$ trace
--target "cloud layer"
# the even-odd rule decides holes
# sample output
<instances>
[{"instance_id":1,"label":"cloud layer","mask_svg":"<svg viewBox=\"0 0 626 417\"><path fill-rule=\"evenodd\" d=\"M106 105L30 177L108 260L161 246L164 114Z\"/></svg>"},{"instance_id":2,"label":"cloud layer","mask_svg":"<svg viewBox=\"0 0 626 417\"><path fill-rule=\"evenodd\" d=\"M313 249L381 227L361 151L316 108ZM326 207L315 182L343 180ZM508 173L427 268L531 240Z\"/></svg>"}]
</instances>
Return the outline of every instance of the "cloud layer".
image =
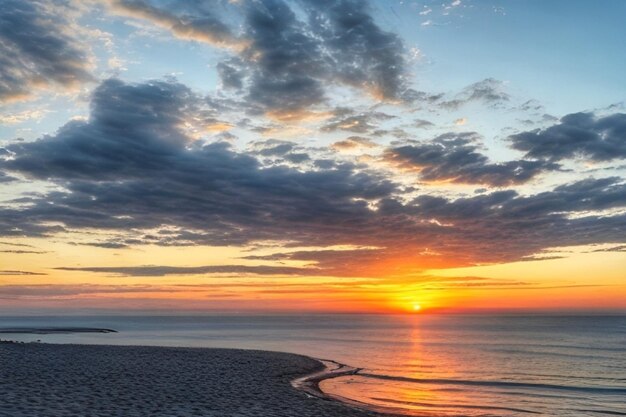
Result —
<instances>
[{"instance_id":1,"label":"cloud layer","mask_svg":"<svg viewBox=\"0 0 626 417\"><path fill-rule=\"evenodd\" d=\"M598 162L608 161L626 158L626 114L618 113L605 116L597 116L593 113L573 113L562 117L558 123L547 128L524 132L511 136L512 145L516 149L527 152L526 157L556 161L578 157Z\"/></svg>"},{"instance_id":2,"label":"cloud layer","mask_svg":"<svg viewBox=\"0 0 626 417\"><path fill-rule=\"evenodd\" d=\"M402 41L394 34L381 30L372 17L370 7L365 0L336 0L289 2L278 0L242 2L226 5L222 16L215 15L215 8L193 3L186 4L178 3L166 9L141 0L108 0L110 9L122 15L146 20L157 26L168 30L178 38L192 40L230 49L232 55L216 65L223 87L235 97L245 100L240 104L254 114L263 113L277 119L292 120L305 117L308 112L327 102L327 89L333 85L349 85L381 100L395 101L399 99L406 88L405 81L406 66ZM241 29L235 29L224 23L226 14L241 22Z\"/></svg>"},{"instance_id":3,"label":"cloud layer","mask_svg":"<svg viewBox=\"0 0 626 417\"><path fill-rule=\"evenodd\" d=\"M288 245L351 245L364 248L340 253L331 250L285 255L284 260L308 260L317 268L314 274L373 275L445 265L464 265L520 259L549 247L624 241L626 226L626 185L620 177L586 179L536 194L522 195L509 189L472 196L443 197L402 187L384 173L362 164L316 159L304 166L264 165L257 157L289 154L296 146L291 142L265 141L248 153L236 150L226 143L195 141L185 131L185 118L197 111L202 102L187 87L175 82L157 81L131 85L114 79L106 81L93 92L90 119L66 123L56 134L35 141L11 144L4 152L12 156L0 163L0 170L56 184L63 190L19 198L20 206L2 208L0 232L4 236L53 234L63 230L93 228L108 230L126 236L110 241L90 243L105 247L146 244L187 244L242 245L262 241L281 241ZM419 167L423 179L468 182L499 186L524 182L542 170L553 168L548 162L518 161L502 164L491 163L478 150L473 133L442 136L433 141L392 148L386 156L394 162ZM212 266L189 270L194 273L229 272L255 272L236 265L213 271ZM303 273L293 268L270 270L274 273ZM170 273L159 267L152 274Z\"/></svg>"},{"instance_id":4,"label":"cloud layer","mask_svg":"<svg viewBox=\"0 0 626 417\"><path fill-rule=\"evenodd\" d=\"M384 156L385 160L403 169L419 171L421 180L487 185L492 186L508 186L527 182L542 172L557 169L558 165L541 161L521 160L498 163L491 163L486 156L479 152L481 137L475 133L466 133L458 134L448 133L440 136L429 142L416 142L406 145L394 147L387 150Z\"/></svg>"},{"instance_id":5,"label":"cloud layer","mask_svg":"<svg viewBox=\"0 0 626 417\"><path fill-rule=\"evenodd\" d=\"M34 1L4 0L0 9L0 102L23 99L31 96L35 90L47 87L71 88L93 79L91 72L90 54L72 31L64 3L41 0Z\"/></svg>"},{"instance_id":6,"label":"cloud layer","mask_svg":"<svg viewBox=\"0 0 626 417\"><path fill-rule=\"evenodd\" d=\"M413 90L404 42L373 19L376 11L364 0L169 2L145 0L106 0L104 10L172 35L168 47L182 40L221 50L215 63L217 90L207 96L173 79L131 82L113 78L100 81L89 96L89 117L71 120L52 133L25 140L4 141L0 153L0 188L22 187L13 200L0 204L0 237L51 237L72 233L69 244L116 250L146 245L225 245L272 248L246 257L243 265L150 266L57 266L59 271L79 271L132 277L182 275L278 275L374 277L423 273L425 269L530 259L548 247L609 243L620 249L626 241L626 183L615 167L608 178L602 164L592 178L569 169L578 162L608 162L626 159L626 114L593 112L568 114L559 120L548 115L537 121L544 108L530 99L520 106L500 81L488 77L455 93L429 93ZM6 1L0 11L0 102L24 98L43 88L67 89L91 80L91 53L71 30L72 16L61 13L69 3ZM510 126L499 132L513 152L486 148L492 139L461 129L474 128L472 115L458 113L478 106L490 111L525 112L534 115L522 126L545 126L519 133ZM9 247L0 251L21 257L45 253L34 248ZM30 110L4 117L15 124L29 121ZM6 275L32 275L15 266L4 271ZM278 136L289 128L302 132L298 138ZM116 16L106 23L121 25Z\"/></svg>"}]
</instances>

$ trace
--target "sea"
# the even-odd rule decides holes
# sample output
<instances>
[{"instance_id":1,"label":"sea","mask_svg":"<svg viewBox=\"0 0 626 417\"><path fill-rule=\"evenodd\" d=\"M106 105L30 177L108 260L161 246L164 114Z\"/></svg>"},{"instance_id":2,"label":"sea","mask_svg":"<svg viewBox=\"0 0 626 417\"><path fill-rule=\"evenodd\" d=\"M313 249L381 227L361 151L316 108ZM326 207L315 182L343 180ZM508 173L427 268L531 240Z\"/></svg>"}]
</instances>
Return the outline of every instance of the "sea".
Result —
<instances>
[{"instance_id":1,"label":"sea","mask_svg":"<svg viewBox=\"0 0 626 417\"><path fill-rule=\"evenodd\" d=\"M116 329L118 333L89 333L33 335L0 334L0 338L32 342L129 345L242 348L290 352L331 360L362 369L356 374L322 381L321 389L329 394L372 409L414 416L626 416L626 316L520 316L467 315L463 316L418 314L412 315L214 315L196 316L126 316L0 317L0 327L87 327Z\"/></svg>"}]
</instances>

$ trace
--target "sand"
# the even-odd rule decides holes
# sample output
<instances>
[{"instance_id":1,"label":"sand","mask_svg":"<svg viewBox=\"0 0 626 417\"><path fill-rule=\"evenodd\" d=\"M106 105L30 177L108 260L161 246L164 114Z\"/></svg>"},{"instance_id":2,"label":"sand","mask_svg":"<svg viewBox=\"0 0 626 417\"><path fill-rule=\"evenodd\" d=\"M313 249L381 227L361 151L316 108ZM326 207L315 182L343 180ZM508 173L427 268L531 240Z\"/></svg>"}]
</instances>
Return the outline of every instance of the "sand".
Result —
<instances>
[{"instance_id":1,"label":"sand","mask_svg":"<svg viewBox=\"0 0 626 417\"><path fill-rule=\"evenodd\" d=\"M319 417L372 417L378 414L352 408L338 402L321 398L293 388L292 381L303 375L319 371L324 367L320 362L304 356L273 352L220 349L166 348L159 347L28 344L10 344L0 343L0 416L22 417L29 416L94 416L111 417L156 416Z\"/></svg>"}]
</instances>

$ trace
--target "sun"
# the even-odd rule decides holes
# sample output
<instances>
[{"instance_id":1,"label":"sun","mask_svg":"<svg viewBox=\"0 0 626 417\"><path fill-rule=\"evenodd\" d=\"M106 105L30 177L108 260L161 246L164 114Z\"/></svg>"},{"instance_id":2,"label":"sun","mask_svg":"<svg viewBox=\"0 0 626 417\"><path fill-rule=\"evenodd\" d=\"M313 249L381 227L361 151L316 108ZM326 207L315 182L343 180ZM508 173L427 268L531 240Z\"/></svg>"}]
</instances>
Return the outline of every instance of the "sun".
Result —
<instances>
[{"instance_id":1,"label":"sun","mask_svg":"<svg viewBox=\"0 0 626 417\"><path fill-rule=\"evenodd\" d=\"M417 313L418 312L420 312L422 308L420 304L414 303L412 306L413 311Z\"/></svg>"}]
</instances>

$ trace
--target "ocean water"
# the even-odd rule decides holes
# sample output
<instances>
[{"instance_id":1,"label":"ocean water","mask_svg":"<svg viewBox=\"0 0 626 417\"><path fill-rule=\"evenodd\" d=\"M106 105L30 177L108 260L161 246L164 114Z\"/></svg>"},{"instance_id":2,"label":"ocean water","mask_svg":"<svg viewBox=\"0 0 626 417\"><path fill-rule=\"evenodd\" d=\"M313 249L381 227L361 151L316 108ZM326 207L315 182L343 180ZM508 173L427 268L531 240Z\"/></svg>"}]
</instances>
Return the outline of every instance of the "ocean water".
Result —
<instances>
[{"instance_id":1,"label":"ocean water","mask_svg":"<svg viewBox=\"0 0 626 417\"><path fill-rule=\"evenodd\" d=\"M120 332L103 334L4 335L0 337L27 341L40 340L53 343L79 343L243 348L292 352L336 361L362 369L359 374L322 381L321 388L327 393L382 410L421 416L605 416L626 415L626 317L520 316L351 315L266 316L156 316L42 317L0 317L0 327L74 326L112 328Z\"/></svg>"}]
</instances>

